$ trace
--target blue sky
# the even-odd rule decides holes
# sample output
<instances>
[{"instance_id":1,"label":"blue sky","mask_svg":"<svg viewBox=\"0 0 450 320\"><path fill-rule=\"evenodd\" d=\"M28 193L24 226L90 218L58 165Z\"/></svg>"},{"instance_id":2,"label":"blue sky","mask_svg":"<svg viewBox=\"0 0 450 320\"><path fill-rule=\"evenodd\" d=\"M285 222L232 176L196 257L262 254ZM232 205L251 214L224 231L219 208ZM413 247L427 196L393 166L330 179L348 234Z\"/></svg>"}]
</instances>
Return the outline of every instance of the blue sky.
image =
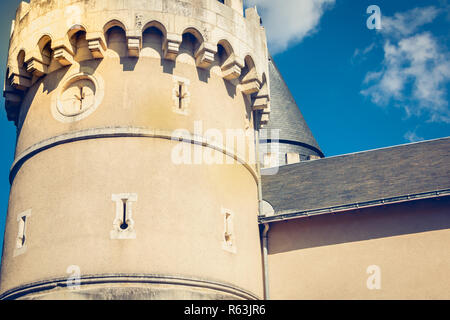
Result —
<instances>
[{"instance_id":1,"label":"blue sky","mask_svg":"<svg viewBox=\"0 0 450 320\"><path fill-rule=\"evenodd\" d=\"M448 1L397 0L393 1L309 0L285 0L281 1L253 0L246 3L257 4L269 37L270 49L304 116L323 151L328 156L401 144L424 139L433 139L450 135L449 87L450 73L450 18ZM369 16L366 12L369 5L379 5L381 12L381 30L368 30L366 23ZM315 17L315 21L308 17L305 22L304 16Z\"/></svg>"},{"instance_id":2,"label":"blue sky","mask_svg":"<svg viewBox=\"0 0 450 320\"><path fill-rule=\"evenodd\" d=\"M371 1L361 0L247 0L247 5L257 5L269 38L270 50L314 135L326 156L330 156L442 137L450 136L450 113L448 104L450 88L450 0L376 0ZM4 101L0 98L0 151L0 239L2 243L9 192L8 173L13 160L15 141L15 126L6 120ZM1 16L0 23L0 73L4 76L11 23L19 0L0 1ZM378 5L381 10L381 30L368 30L366 22L370 15L365 12L370 5Z\"/></svg>"}]
</instances>

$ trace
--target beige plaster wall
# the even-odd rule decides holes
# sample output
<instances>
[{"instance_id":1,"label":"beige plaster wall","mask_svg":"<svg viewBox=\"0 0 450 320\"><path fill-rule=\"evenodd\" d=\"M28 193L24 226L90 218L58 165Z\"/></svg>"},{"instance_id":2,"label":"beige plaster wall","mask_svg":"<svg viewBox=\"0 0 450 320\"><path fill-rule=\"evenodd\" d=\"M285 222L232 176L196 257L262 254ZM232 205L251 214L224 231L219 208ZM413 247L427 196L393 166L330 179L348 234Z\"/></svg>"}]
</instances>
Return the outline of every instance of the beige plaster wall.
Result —
<instances>
[{"instance_id":1,"label":"beige plaster wall","mask_svg":"<svg viewBox=\"0 0 450 320\"><path fill-rule=\"evenodd\" d=\"M26 162L19 171L12 186L6 229L1 282L1 292L21 285L52 278L68 277L66 270L71 265L79 266L83 275L114 274L145 274L176 275L231 284L261 296L261 267L255 180L242 165L175 165L168 160L175 141L147 138L110 138L74 142L55 147L38 154ZM133 206L133 217L135 221L136 239L112 240L110 234L115 216L115 205L110 196L118 193L136 193L139 199ZM223 233L223 223L222 206L234 212L234 228L237 250L235 254L222 249ZM32 215L27 221L27 250L14 258L14 252L18 227L16 217L20 212L32 208Z\"/></svg>"},{"instance_id":2,"label":"beige plaster wall","mask_svg":"<svg viewBox=\"0 0 450 320\"><path fill-rule=\"evenodd\" d=\"M448 275L450 268L450 254L447 246L450 241L450 229L449 198L437 200L424 200L333 215L327 215L276 223L272 224L269 236L269 257L270 291L272 299L449 299L450 279ZM369 290L366 283L371 274L367 274L367 268L373 265L378 266L381 273L381 289Z\"/></svg>"},{"instance_id":3,"label":"beige plaster wall","mask_svg":"<svg viewBox=\"0 0 450 320\"><path fill-rule=\"evenodd\" d=\"M183 52L175 63L145 56L138 59L113 57L99 60L84 61L74 66L61 69L46 76L29 90L23 102L19 124L21 129L16 150L16 156L36 143L67 132L72 132L86 129L116 126L129 126L150 128L164 130L171 132L178 129L185 129L194 134L195 123L201 123L203 134L209 129L217 129L225 136L227 129L238 129L245 130L246 124L253 127L249 101L236 86L219 76L216 66L207 71L198 69L194 65L178 62L184 59L188 62L194 59ZM86 72L103 79L105 88L104 97L98 109L85 119L69 124L58 121L52 116L51 103L58 95L58 86L71 76L80 72ZM173 112L174 104L173 89L175 88L174 77L181 77L189 80L188 90L190 95L190 101L187 108L187 115Z\"/></svg>"}]
</instances>

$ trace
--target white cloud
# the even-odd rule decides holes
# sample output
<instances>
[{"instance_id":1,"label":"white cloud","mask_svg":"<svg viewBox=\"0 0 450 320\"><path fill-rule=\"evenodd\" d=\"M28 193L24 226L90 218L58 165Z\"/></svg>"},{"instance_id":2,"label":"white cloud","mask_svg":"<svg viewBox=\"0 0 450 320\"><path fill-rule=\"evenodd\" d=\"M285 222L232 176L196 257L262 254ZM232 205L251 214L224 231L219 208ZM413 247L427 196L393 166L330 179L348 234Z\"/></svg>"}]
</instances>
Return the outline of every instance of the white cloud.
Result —
<instances>
[{"instance_id":1,"label":"white cloud","mask_svg":"<svg viewBox=\"0 0 450 320\"><path fill-rule=\"evenodd\" d=\"M437 17L441 10L433 6L428 7L420 8L415 8L410 10L403 13L397 13L392 17L383 16L381 22L382 20L382 27L381 32L386 35L393 37L402 37L411 35L415 33L422 26L430 23Z\"/></svg>"},{"instance_id":2,"label":"white cloud","mask_svg":"<svg viewBox=\"0 0 450 320\"><path fill-rule=\"evenodd\" d=\"M450 80L450 52L439 45L438 40L429 32L423 32L412 35L421 26L432 21L438 15L438 10L433 7L421 9L417 8L404 13L397 14L392 18L386 17L382 19L384 42L384 57L381 70L367 73L364 82L367 88L360 92L364 95L370 97L373 103L384 106L392 102L396 105L402 107L408 116L413 115L417 116L427 114L429 121L450 123L450 113L448 100L447 85ZM386 20L388 27L385 28ZM415 16L416 20L412 21Z\"/></svg>"},{"instance_id":3,"label":"white cloud","mask_svg":"<svg viewBox=\"0 0 450 320\"><path fill-rule=\"evenodd\" d=\"M423 141L424 139L424 138L417 135L415 131L409 131L405 133L404 138L406 140L411 143L414 142Z\"/></svg>"},{"instance_id":4,"label":"white cloud","mask_svg":"<svg viewBox=\"0 0 450 320\"><path fill-rule=\"evenodd\" d=\"M359 61L359 62L363 61L367 59L367 55L376 48L376 43L374 42L367 47L362 50L358 48L356 48L352 57L351 62L354 63Z\"/></svg>"},{"instance_id":5,"label":"white cloud","mask_svg":"<svg viewBox=\"0 0 450 320\"><path fill-rule=\"evenodd\" d=\"M259 13L263 20L263 24L266 29L270 49L273 54L281 52L285 50L291 45L301 42L303 38L314 33L325 10L334 4L336 0L285 0L281 1L269 0L247 0L246 5L250 7L256 5Z\"/></svg>"}]
</instances>

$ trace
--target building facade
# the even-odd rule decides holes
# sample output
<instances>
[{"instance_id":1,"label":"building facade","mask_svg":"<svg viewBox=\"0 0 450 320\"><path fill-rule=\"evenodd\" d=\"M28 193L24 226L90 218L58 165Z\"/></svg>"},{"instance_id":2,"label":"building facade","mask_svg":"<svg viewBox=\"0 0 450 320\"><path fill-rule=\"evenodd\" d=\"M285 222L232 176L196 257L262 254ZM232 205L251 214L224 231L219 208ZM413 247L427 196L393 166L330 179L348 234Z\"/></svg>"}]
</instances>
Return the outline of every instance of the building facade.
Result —
<instances>
[{"instance_id":1,"label":"building facade","mask_svg":"<svg viewBox=\"0 0 450 320\"><path fill-rule=\"evenodd\" d=\"M450 257L445 244L449 242L450 138L330 158L324 156L267 49L265 32L255 7L244 10L242 0L145 0L63 0L32 0L19 6L12 28L4 92L7 115L17 128L17 145L10 176L11 188L5 231L0 283L0 299L343 299L448 298Z\"/></svg>"}]
</instances>

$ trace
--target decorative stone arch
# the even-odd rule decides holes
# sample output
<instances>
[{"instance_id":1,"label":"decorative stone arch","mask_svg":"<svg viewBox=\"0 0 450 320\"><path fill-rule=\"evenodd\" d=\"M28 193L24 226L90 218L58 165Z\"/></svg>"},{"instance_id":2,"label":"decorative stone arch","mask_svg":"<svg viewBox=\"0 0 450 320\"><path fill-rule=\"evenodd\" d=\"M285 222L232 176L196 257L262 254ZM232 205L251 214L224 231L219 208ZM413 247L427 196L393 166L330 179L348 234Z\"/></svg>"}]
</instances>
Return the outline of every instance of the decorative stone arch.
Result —
<instances>
[{"instance_id":1,"label":"decorative stone arch","mask_svg":"<svg viewBox=\"0 0 450 320\"><path fill-rule=\"evenodd\" d=\"M20 83L17 81L22 79L18 76L16 72L15 74L12 66L9 61L6 70L3 95L5 99L5 106L7 113L8 120L13 121L17 124L20 105L22 101L23 97L17 90L22 88L17 87ZM16 66L13 67L16 68Z\"/></svg>"},{"instance_id":2,"label":"decorative stone arch","mask_svg":"<svg viewBox=\"0 0 450 320\"><path fill-rule=\"evenodd\" d=\"M185 28L182 34L182 44L190 38L192 42L193 40L192 48L189 49L193 55L195 59L195 63L198 68L206 69L209 68L215 59L215 55L217 52L217 45L206 41L207 37L203 34L195 27L189 27Z\"/></svg>"},{"instance_id":3,"label":"decorative stone arch","mask_svg":"<svg viewBox=\"0 0 450 320\"><path fill-rule=\"evenodd\" d=\"M205 38L203 34L195 27L194 26L191 26L187 27L183 30L182 35L187 34L185 33L189 33L191 34L201 43L203 42Z\"/></svg>"},{"instance_id":4,"label":"decorative stone arch","mask_svg":"<svg viewBox=\"0 0 450 320\"><path fill-rule=\"evenodd\" d=\"M249 71L249 72L255 70L256 72L256 65L253 58L251 54L247 54L244 59L245 66L248 67Z\"/></svg>"},{"instance_id":5,"label":"decorative stone arch","mask_svg":"<svg viewBox=\"0 0 450 320\"><path fill-rule=\"evenodd\" d=\"M110 50L115 51L119 57L127 56L128 43L126 34L127 30L125 26L120 20L114 19L107 22L103 28L105 40L106 40L106 47Z\"/></svg>"},{"instance_id":6,"label":"decorative stone arch","mask_svg":"<svg viewBox=\"0 0 450 320\"><path fill-rule=\"evenodd\" d=\"M167 30L165 26L160 22L156 20L153 20L146 23L142 29L142 50L146 50L145 51L144 55L152 55L156 53L147 50L150 48L155 49L160 57L164 56L163 55L164 45L167 40Z\"/></svg>"},{"instance_id":7,"label":"decorative stone arch","mask_svg":"<svg viewBox=\"0 0 450 320\"><path fill-rule=\"evenodd\" d=\"M16 58L9 61L7 66L5 78L5 92L11 89L11 86L14 90L25 91L31 86L31 80L32 76L27 70L27 64L25 63L26 59L26 54L24 49L20 49L16 56ZM8 85L10 88L7 88Z\"/></svg>"},{"instance_id":8,"label":"decorative stone arch","mask_svg":"<svg viewBox=\"0 0 450 320\"><path fill-rule=\"evenodd\" d=\"M27 73L26 68L26 62L25 64L26 58L26 53L24 49L20 49L17 55L16 61L17 63L17 68L19 72L20 75L22 72Z\"/></svg>"},{"instance_id":9,"label":"decorative stone arch","mask_svg":"<svg viewBox=\"0 0 450 320\"><path fill-rule=\"evenodd\" d=\"M41 60L44 64L49 65L51 61L52 47L52 38L50 35L46 34L42 36L41 36L37 44L38 48L38 50L41 56Z\"/></svg>"},{"instance_id":10,"label":"decorative stone arch","mask_svg":"<svg viewBox=\"0 0 450 320\"><path fill-rule=\"evenodd\" d=\"M51 62L53 53L52 46L52 38L50 34L44 34L40 36L40 37L33 52L29 55L31 56L25 58L25 62L27 65L27 72L31 73L37 77L41 77L48 73L48 68Z\"/></svg>"},{"instance_id":11,"label":"decorative stone arch","mask_svg":"<svg viewBox=\"0 0 450 320\"><path fill-rule=\"evenodd\" d=\"M71 49L70 55L73 57L73 56L77 55L79 47L79 36L84 37L84 41L86 41L87 29L86 27L80 24L76 24L69 28L67 32L67 40L69 41ZM70 63L67 64L71 64L71 61Z\"/></svg>"},{"instance_id":12,"label":"decorative stone arch","mask_svg":"<svg viewBox=\"0 0 450 320\"><path fill-rule=\"evenodd\" d=\"M53 39L51 35L47 33L40 35L38 42L37 43L38 50L40 51L49 43L51 43Z\"/></svg>"},{"instance_id":13,"label":"decorative stone arch","mask_svg":"<svg viewBox=\"0 0 450 320\"><path fill-rule=\"evenodd\" d=\"M261 77L261 81L262 83L266 83L268 80L268 79L265 72L264 71Z\"/></svg>"},{"instance_id":14,"label":"decorative stone arch","mask_svg":"<svg viewBox=\"0 0 450 320\"><path fill-rule=\"evenodd\" d=\"M221 53L219 47L219 46L222 47L225 52L226 56L225 60L223 62L230 56L234 54L234 50L233 47L229 41L225 39L222 39L217 42L218 49L218 53Z\"/></svg>"},{"instance_id":15,"label":"decorative stone arch","mask_svg":"<svg viewBox=\"0 0 450 320\"><path fill-rule=\"evenodd\" d=\"M252 103L252 110L256 111L260 109L259 120L260 125L265 125L269 123L270 105L269 79L264 72L261 77L261 87L259 91L253 96Z\"/></svg>"},{"instance_id":16,"label":"decorative stone arch","mask_svg":"<svg viewBox=\"0 0 450 320\"><path fill-rule=\"evenodd\" d=\"M193 38L188 40L196 39L194 41L192 52L194 56L196 52L200 47L204 41L204 37L200 31L194 27L186 27L182 33L182 43L187 40L186 37L192 36Z\"/></svg>"},{"instance_id":17,"label":"decorative stone arch","mask_svg":"<svg viewBox=\"0 0 450 320\"><path fill-rule=\"evenodd\" d=\"M122 29L125 33L129 30L128 29L124 23L119 19L118 18L115 18L111 19L103 25L103 33L106 35L109 30L114 27L118 27Z\"/></svg>"},{"instance_id":18,"label":"decorative stone arch","mask_svg":"<svg viewBox=\"0 0 450 320\"><path fill-rule=\"evenodd\" d=\"M256 68L256 65L252 56L249 54L244 57L244 67L241 74L240 78L241 86L241 91L246 95L251 95L258 92L261 87L261 81Z\"/></svg>"},{"instance_id":19,"label":"decorative stone arch","mask_svg":"<svg viewBox=\"0 0 450 320\"><path fill-rule=\"evenodd\" d=\"M4 92L4 94L5 96L8 91L12 92L13 78L14 75L13 68L12 66L8 64L6 68L6 71L4 81L5 87Z\"/></svg>"},{"instance_id":20,"label":"decorative stone arch","mask_svg":"<svg viewBox=\"0 0 450 320\"><path fill-rule=\"evenodd\" d=\"M226 39L220 39L217 44L218 56L217 56L222 72L222 76L227 80L231 80L236 79L240 76L243 65L243 61L239 59L235 52L233 47L230 42Z\"/></svg>"},{"instance_id":21,"label":"decorative stone arch","mask_svg":"<svg viewBox=\"0 0 450 320\"><path fill-rule=\"evenodd\" d=\"M164 24L156 20L152 20L152 21L147 22L142 29L142 35L148 29L153 27L154 28L158 29L163 35L164 39L167 37L167 29L164 25Z\"/></svg>"},{"instance_id":22,"label":"decorative stone arch","mask_svg":"<svg viewBox=\"0 0 450 320\"><path fill-rule=\"evenodd\" d=\"M24 91L31 86L31 80L32 76L27 70L26 58L26 54L24 49L20 49L14 61L7 66L6 79L6 84L11 85L15 89L22 91Z\"/></svg>"},{"instance_id":23,"label":"decorative stone arch","mask_svg":"<svg viewBox=\"0 0 450 320\"><path fill-rule=\"evenodd\" d=\"M70 40L75 34L79 32L83 32L87 33L87 29L84 25L80 24L75 24L69 28L67 32L67 36L69 40L70 42Z\"/></svg>"},{"instance_id":24,"label":"decorative stone arch","mask_svg":"<svg viewBox=\"0 0 450 320\"><path fill-rule=\"evenodd\" d=\"M261 81L261 88L258 93L258 97L259 96L266 94L268 97L269 93L269 79L266 74L267 73L263 72L260 79Z\"/></svg>"},{"instance_id":25,"label":"decorative stone arch","mask_svg":"<svg viewBox=\"0 0 450 320\"><path fill-rule=\"evenodd\" d=\"M8 81L10 78L12 74L12 67L8 64L6 68L5 79L5 84L9 84L9 81Z\"/></svg>"}]
</instances>

